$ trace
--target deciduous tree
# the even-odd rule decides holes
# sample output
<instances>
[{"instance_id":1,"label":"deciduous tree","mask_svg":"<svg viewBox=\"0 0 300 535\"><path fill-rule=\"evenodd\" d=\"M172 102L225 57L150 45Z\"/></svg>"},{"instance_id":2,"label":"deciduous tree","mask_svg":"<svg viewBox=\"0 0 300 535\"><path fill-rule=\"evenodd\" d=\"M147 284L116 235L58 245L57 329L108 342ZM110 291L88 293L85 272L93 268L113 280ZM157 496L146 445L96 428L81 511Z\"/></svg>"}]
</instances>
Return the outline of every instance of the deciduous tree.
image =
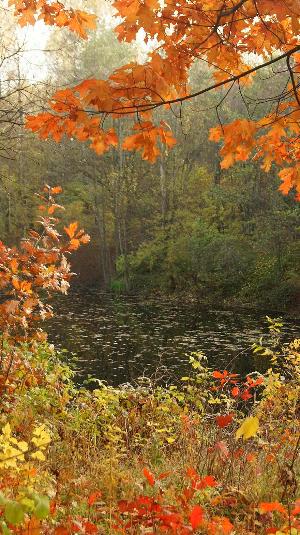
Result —
<instances>
[{"instance_id":1,"label":"deciduous tree","mask_svg":"<svg viewBox=\"0 0 300 535\"><path fill-rule=\"evenodd\" d=\"M154 162L161 152L161 144L171 148L176 142L168 124L163 121L156 121L155 110L165 106L180 115L183 103L220 88L225 88L216 106L216 114L228 94L237 85L243 98L247 112L246 117L212 129L210 140L223 143L221 167L228 168L237 161L244 161L252 157L262 160L262 167L268 172L273 163L280 167L281 191L286 194L295 187L299 200L300 182L298 164L300 146L299 136L300 102L299 88L300 58L300 4L298 0L205 0L201 1L167 0L162 4L157 0L134 1L116 0L113 5L116 17L122 19L115 29L120 41L132 42L142 30L145 42L151 43L147 60L143 65L133 61L117 69L106 79L88 79L73 87L57 91L49 103L49 111L27 118L27 126L44 138L52 137L59 142L64 135L88 142L99 155L118 144L118 135L107 119L111 117L119 120L128 114L133 118L133 133L123 140L123 148L140 151L144 159ZM58 2L13 0L21 24L31 23L41 17L45 22L65 26L85 37L87 28L94 27L94 18L66 9ZM286 70L288 80L275 96L256 98L254 104L245 91L255 74L268 66L272 68L274 78L282 68ZM189 71L196 61L208 63L212 69L211 82L192 92L189 86ZM264 116L257 120L251 111L263 103L265 110Z\"/></svg>"}]
</instances>

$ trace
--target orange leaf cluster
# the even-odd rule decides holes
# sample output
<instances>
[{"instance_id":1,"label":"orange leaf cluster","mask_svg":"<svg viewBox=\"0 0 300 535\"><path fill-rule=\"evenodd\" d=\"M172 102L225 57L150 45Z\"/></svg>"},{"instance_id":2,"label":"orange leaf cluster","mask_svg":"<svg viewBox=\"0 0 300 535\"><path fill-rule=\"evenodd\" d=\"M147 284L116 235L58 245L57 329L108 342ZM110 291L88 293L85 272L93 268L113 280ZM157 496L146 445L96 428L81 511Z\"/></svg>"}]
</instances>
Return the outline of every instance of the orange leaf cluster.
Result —
<instances>
[{"instance_id":1,"label":"orange leaf cluster","mask_svg":"<svg viewBox=\"0 0 300 535\"><path fill-rule=\"evenodd\" d=\"M300 201L300 172L297 163L300 159L300 108L296 102L291 101L280 106L281 117L276 117L278 111L258 121L237 120L223 127L219 126L210 130L210 140L215 142L224 141L220 152L223 157L221 167L226 169L238 161L245 161L253 154L254 159L262 159L262 167L267 173L273 164L282 168L279 172L279 176L282 181L280 189L285 196L294 188L296 192L296 199Z\"/></svg>"},{"instance_id":2,"label":"orange leaf cluster","mask_svg":"<svg viewBox=\"0 0 300 535\"><path fill-rule=\"evenodd\" d=\"M204 533L212 533L218 535L232 533L234 528L228 518L216 516L210 517L207 511L202 506L192 503L196 492L207 487L215 487L217 483L211 475L201 479L195 470L191 468L188 471L188 476L191 481L191 485L184 488L182 494L176 497L176 503L172 505L166 504L164 500L164 492L162 488L152 489L152 496L141 495L130 501L126 500L121 500L118 504L118 511L114 515L115 521L113 527L116 533L127 533L135 527L141 530L152 530L158 533L176 533L179 535L187 535L194 532L198 532L199 529L204 530ZM155 486L155 477L145 468L143 471L144 475L151 487ZM156 480L163 479L161 474ZM199 485L202 481L203 485Z\"/></svg>"},{"instance_id":3,"label":"orange leaf cluster","mask_svg":"<svg viewBox=\"0 0 300 535\"><path fill-rule=\"evenodd\" d=\"M299 82L300 18L292 0L204 0L196 5L185 0L167 0L162 3L157 0L114 0L115 16L123 21L115 29L120 40L132 42L142 28L147 42L155 39L160 45L149 53L147 61L143 65L133 62L115 70L107 80L88 79L71 89L58 91L49 102L50 111L27 119L27 127L44 138L51 137L59 142L63 135L90 142L92 148L100 154L117 145L118 140L114 130L104 131L103 124L107 115L120 120L125 115L139 115L134 127L137 132L126 138L123 145L126 150L138 150L147 161L154 162L160 153L157 140L171 147L175 142L170 131L161 125L154 125L152 112L159 106L169 106L194 97L189 92L189 71L194 62L200 59L213 67L213 76L218 86L239 80L239 84L250 83L255 70L248 60L253 54L262 63L273 57L274 49L279 54L287 54L291 63L291 82L285 97L280 99L279 106L263 120L257 121L243 119L234 121L222 127L217 127L211 131L210 139L214 141L224 141L222 167L226 169L236 162L245 161L252 156L263 159L263 167L267 172L273 163L283 168L279 176L284 181L280 189L285 194L295 187L300 192L299 175L296 164L299 158ZM46 23L66 26L84 36L86 27L91 27L94 21L82 13L64 9L59 2L48 3L44 0L11 0L22 23L34 22L37 12Z\"/></svg>"},{"instance_id":4,"label":"orange leaf cluster","mask_svg":"<svg viewBox=\"0 0 300 535\"><path fill-rule=\"evenodd\" d=\"M9 248L0 241L0 287L2 295L2 301L0 305L0 330L7 337L12 336L16 339L38 334L33 330L33 326L37 321L46 319L52 315L52 309L47 300L53 292L66 293L69 287L69 281L72 275L66 256L83 244L88 243L90 237L82 230L78 230L77 222L71 224L65 228L68 240L63 242L57 228L58 219L53 216L54 211L63 207L57 204L54 197L62 191L60 186L53 187L45 186L43 193L38 196L44 203L38 207L45 215L39 219L40 231L31 230L26 238L22 240L20 248Z\"/></svg>"},{"instance_id":5,"label":"orange leaf cluster","mask_svg":"<svg viewBox=\"0 0 300 535\"><path fill-rule=\"evenodd\" d=\"M130 151L135 150L141 150L143 159L154 162L160 153L157 142L159 140L167 146L172 147L176 142L170 131L165 129L168 126L162 120L160 126L156 127L150 121L134 125L136 126L133 128L139 132L127 137L123 144L123 148Z\"/></svg>"},{"instance_id":6,"label":"orange leaf cluster","mask_svg":"<svg viewBox=\"0 0 300 535\"><path fill-rule=\"evenodd\" d=\"M58 1L40 0L9 0L9 5L13 6L15 15L18 19L19 24L23 26L35 24L36 20L43 20L44 23L48 25L54 25L60 27L66 27L73 32L85 39L87 38L87 30L95 29L96 25L96 16L80 10L66 9L62 3Z\"/></svg>"}]
</instances>

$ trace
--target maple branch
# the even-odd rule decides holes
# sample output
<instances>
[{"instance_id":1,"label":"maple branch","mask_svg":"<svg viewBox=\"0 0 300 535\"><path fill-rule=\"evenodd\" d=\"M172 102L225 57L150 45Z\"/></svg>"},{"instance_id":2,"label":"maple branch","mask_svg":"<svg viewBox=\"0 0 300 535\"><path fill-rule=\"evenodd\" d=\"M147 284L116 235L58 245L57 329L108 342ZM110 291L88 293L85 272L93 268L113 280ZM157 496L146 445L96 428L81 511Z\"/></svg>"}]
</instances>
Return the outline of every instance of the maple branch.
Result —
<instances>
[{"instance_id":1,"label":"maple branch","mask_svg":"<svg viewBox=\"0 0 300 535\"><path fill-rule=\"evenodd\" d=\"M212 23L206 24L202 24L192 21L190 22L189 23L189 27L209 28L213 27L212 26ZM178 19L174 16L168 16L164 14L163 14L161 18L161 19L165 21L169 21L173 23L178 23ZM252 20L254 19L256 15L250 16L251 15L235 19L235 22L245 21ZM184 5L180 7L184 8Z\"/></svg>"},{"instance_id":2,"label":"maple branch","mask_svg":"<svg viewBox=\"0 0 300 535\"><path fill-rule=\"evenodd\" d=\"M237 75L232 76L220 82L216 83L196 92L180 97L173 99L166 100L162 99L161 102L155 102L147 104L139 104L115 108L109 113L114 114L124 115L132 113L133 109L141 111L149 111L165 105L169 105L186 101L202 95L215 89L217 89L229 83L236 82L249 75L271 65L291 56L300 50L300 45L297 45L296 47L268 61L247 70ZM94 114L105 113L99 110ZM123 111L127 109L131 111Z\"/></svg>"},{"instance_id":3,"label":"maple branch","mask_svg":"<svg viewBox=\"0 0 300 535\"><path fill-rule=\"evenodd\" d=\"M221 122L219 114L219 109L221 106L223 102L227 97L233 87L234 87L235 83L236 82L232 82L232 83L229 88L226 92L225 94L215 107L216 113L219 121L220 127L221 125L222 133L224 131L222 122Z\"/></svg>"},{"instance_id":4,"label":"maple branch","mask_svg":"<svg viewBox=\"0 0 300 535\"><path fill-rule=\"evenodd\" d=\"M293 70L290 61L291 57L289 54L287 57L287 66L289 71L294 93L296 100L300 108L300 99L298 94L297 87Z\"/></svg>"},{"instance_id":5,"label":"maple branch","mask_svg":"<svg viewBox=\"0 0 300 535\"><path fill-rule=\"evenodd\" d=\"M220 20L221 18L229 16L235 13L241 6L249 0L240 0L236 5L229 9L224 11L220 11L218 18Z\"/></svg>"},{"instance_id":6,"label":"maple branch","mask_svg":"<svg viewBox=\"0 0 300 535\"><path fill-rule=\"evenodd\" d=\"M127 106L121 106L111 109L111 111L103 110L90 110L87 112L91 115L101 115L106 117L110 115L119 117L133 114L134 113L140 113L153 110L166 105L171 107L172 104L181 104L185 101L189 100L229 84L234 85L235 82L240 82L240 80L249 75L262 69L278 62L285 58L289 58L296 52L300 51L300 45L297 45L296 47L270 60L245 71L237 75L228 78L222 81L209 86L199 91L173 99L164 100L162 96L160 102L153 102L138 104L138 103ZM282 100L288 93L284 94L284 92L276 98ZM117 88L123 92L126 88ZM77 111L85 111L82 107ZM296 84L294 79L296 91L298 86ZM299 97L297 93L297 102L300 104L298 100ZM265 102L271 99L264 99ZM271 100L275 100L274 96ZM68 117L67 113L64 117ZM63 118L62 114L60 117Z\"/></svg>"},{"instance_id":7,"label":"maple branch","mask_svg":"<svg viewBox=\"0 0 300 535\"><path fill-rule=\"evenodd\" d=\"M225 3L223 3L223 5L220 11L217 16L217 19L212 29L211 36L214 32L217 32L220 22L221 19L223 15L222 12L223 14L222 10L225 5ZM208 39L210 36L210 35L208 35Z\"/></svg>"},{"instance_id":8,"label":"maple branch","mask_svg":"<svg viewBox=\"0 0 300 535\"><path fill-rule=\"evenodd\" d=\"M247 97L244 96L241 86L240 81L238 81L238 87L239 93L246 109L246 111L248 115L249 118L251 118L251 114L250 113L248 104L246 100Z\"/></svg>"},{"instance_id":9,"label":"maple branch","mask_svg":"<svg viewBox=\"0 0 300 535\"><path fill-rule=\"evenodd\" d=\"M225 85L232 82L238 81L247 76L264 68L284 59L289 57L296 52L300 51L300 44L293 48L293 49L270 60L264 63L247 70L243 72L238 75L232 76L222 81L207 87L199 91L190 94L183 97L179 97L175 99L165 101L162 103L154 103L153 107L161 106L163 104L172 104L178 102L182 102L196 97Z\"/></svg>"}]
</instances>

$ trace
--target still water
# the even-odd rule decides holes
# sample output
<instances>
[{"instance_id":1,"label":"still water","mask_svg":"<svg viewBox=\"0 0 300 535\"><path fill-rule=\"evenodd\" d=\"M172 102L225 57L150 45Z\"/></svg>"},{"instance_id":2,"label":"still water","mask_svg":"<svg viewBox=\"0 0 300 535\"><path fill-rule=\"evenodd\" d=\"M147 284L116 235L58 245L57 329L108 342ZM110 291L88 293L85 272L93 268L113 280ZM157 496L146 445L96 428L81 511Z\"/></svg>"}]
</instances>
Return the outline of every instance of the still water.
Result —
<instances>
[{"instance_id":1,"label":"still water","mask_svg":"<svg viewBox=\"0 0 300 535\"><path fill-rule=\"evenodd\" d=\"M253 359L250 346L268 331L264 312L244 310L222 310L201 307L197 304L175 303L160 299L144 299L125 296L118 298L94 291L87 291L83 293L72 293L56 301L54 305L55 317L46 325L50 341L69 351L68 360L74 364L77 370L77 380L81 382L90 375L115 385L134 381L140 376L154 377L162 383L171 383L190 372L189 355L194 351L201 351L207 356L209 365L217 369L231 369L241 373L251 371L257 364ZM284 325L283 338L287 340L299 335L300 322L283 314Z\"/></svg>"}]
</instances>

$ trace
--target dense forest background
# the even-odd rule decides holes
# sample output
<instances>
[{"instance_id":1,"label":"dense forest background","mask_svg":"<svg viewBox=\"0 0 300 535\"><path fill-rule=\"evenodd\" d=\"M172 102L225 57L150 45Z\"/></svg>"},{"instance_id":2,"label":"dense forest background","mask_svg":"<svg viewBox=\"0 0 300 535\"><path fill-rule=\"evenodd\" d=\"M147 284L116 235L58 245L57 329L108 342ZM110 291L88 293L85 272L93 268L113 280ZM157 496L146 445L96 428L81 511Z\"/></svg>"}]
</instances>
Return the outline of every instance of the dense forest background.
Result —
<instances>
[{"instance_id":1,"label":"dense forest background","mask_svg":"<svg viewBox=\"0 0 300 535\"><path fill-rule=\"evenodd\" d=\"M276 87L270 87L267 72L257 74L255 82L243 99L237 88L231 92L217 109L214 95L204 96L171 112L161 110L156 114L171 125L178 143L171 151L163 149L161 158L153 165L143 161L138 155L124 151L121 146L101 157L90 150L88 144L65 139L59 145L52 141L41 141L22 129L24 114L42 110L48 98L55 90L88 78L105 77L116 67L133 59L143 59L143 48L138 45L120 45L112 31L110 19L105 11L105 4L97 3L98 15L102 22L86 43L64 30L48 32L43 68L34 66L35 54L21 32L17 40L15 22L8 19L2 22L0 103L0 238L9 244L17 243L37 218L39 201L34 195L43 183L63 185L62 203L66 206L66 218L79 220L91 236L91 244L76 256L73 267L79 275L76 284L95 286L118 292L143 292L192 293L201 300L213 303L248 304L295 309L300 296L300 277L299 204L291 196L284 196L278 192L279 181L276 168L265 174L258 162L240 164L227 171L220 170L218 147L208 140L210 128L220 121L225 123L248 113L250 109L258 117L266 112L267 100L251 109L252 96L259 91L266 96L276 93ZM211 76L210 70L196 65L193 69L190 82L192 86L204 87ZM130 129L132 121L129 117L126 122L114 124L121 140ZM286 73L282 73L276 83L284 84ZM84 3L84 8L96 8L91 1Z\"/></svg>"}]
</instances>

